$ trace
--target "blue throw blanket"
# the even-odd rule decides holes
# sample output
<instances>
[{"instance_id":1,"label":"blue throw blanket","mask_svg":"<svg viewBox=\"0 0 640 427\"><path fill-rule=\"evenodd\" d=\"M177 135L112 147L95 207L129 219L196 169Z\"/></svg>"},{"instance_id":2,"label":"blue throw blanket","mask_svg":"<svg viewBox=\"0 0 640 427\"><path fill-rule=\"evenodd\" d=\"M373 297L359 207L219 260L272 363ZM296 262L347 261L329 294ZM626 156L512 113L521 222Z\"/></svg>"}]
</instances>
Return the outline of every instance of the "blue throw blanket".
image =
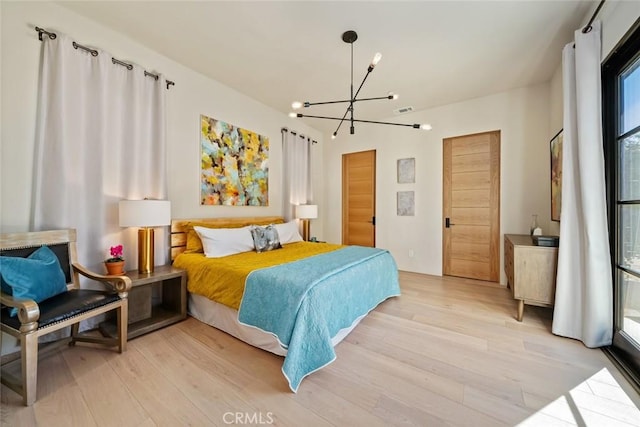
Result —
<instances>
[{"instance_id":1,"label":"blue throw blanket","mask_svg":"<svg viewBox=\"0 0 640 427\"><path fill-rule=\"evenodd\" d=\"M336 358L331 339L342 329L350 327L357 318L366 314L387 298L400 295L397 266L389 251L357 246L350 246L342 249L277 266L254 271L247 277L244 294L239 311L238 319L242 323L274 334L287 353L282 369L291 389L295 392L304 377L332 362Z\"/></svg>"}]
</instances>

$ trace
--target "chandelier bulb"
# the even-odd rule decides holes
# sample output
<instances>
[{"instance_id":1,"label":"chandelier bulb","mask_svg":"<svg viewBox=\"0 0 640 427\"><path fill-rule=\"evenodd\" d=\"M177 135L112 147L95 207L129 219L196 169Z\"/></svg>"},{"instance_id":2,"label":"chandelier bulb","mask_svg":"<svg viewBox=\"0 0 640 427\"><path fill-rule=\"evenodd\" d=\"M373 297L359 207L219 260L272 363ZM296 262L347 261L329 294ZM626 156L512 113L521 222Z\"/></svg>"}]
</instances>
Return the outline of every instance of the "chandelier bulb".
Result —
<instances>
[{"instance_id":1,"label":"chandelier bulb","mask_svg":"<svg viewBox=\"0 0 640 427\"><path fill-rule=\"evenodd\" d=\"M287 115L292 118L298 117L297 116L297 114L295 112L291 112Z\"/></svg>"},{"instance_id":2,"label":"chandelier bulb","mask_svg":"<svg viewBox=\"0 0 640 427\"><path fill-rule=\"evenodd\" d=\"M369 67L373 69L377 64L378 64L382 57L382 54L379 52L377 52L374 56Z\"/></svg>"},{"instance_id":3,"label":"chandelier bulb","mask_svg":"<svg viewBox=\"0 0 640 427\"><path fill-rule=\"evenodd\" d=\"M294 109L299 109L303 106L302 102L298 101L294 101L293 103L292 101L291 107Z\"/></svg>"},{"instance_id":4,"label":"chandelier bulb","mask_svg":"<svg viewBox=\"0 0 640 427\"><path fill-rule=\"evenodd\" d=\"M389 92L388 97L388 99L395 100L397 100L399 97L399 95L392 92Z\"/></svg>"},{"instance_id":5,"label":"chandelier bulb","mask_svg":"<svg viewBox=\"0 0 640 427\"><path fill-rule=\"evenodd\" d=\"M432 130L432 126L429 124L422 124L420 127L420 129L425 130Z\"/></svg>"},{"instance_id":6,"label":"chandelier bulb","mask_svg":"<svg viewBox=\"0 0 640 427\"><path fill-rule=\"evenodd\" d=\"M336 139L337 133L338 132L334 132L331 136L332 141L333 140Z\"/></svg>"}]
</instances>

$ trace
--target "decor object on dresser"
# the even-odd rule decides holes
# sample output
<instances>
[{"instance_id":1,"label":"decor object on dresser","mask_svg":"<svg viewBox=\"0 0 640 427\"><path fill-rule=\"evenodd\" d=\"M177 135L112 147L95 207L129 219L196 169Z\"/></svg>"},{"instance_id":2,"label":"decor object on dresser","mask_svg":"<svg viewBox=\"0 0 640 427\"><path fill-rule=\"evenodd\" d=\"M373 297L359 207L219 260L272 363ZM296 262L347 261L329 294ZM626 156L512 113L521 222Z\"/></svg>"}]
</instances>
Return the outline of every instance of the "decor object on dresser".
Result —
<instances>
[{"instance_id":1,"label":"decor object on dresser","mask_svg":"<svg viewBox=\"0 0 640 427\"><path fill-rule=\"evenodd\" d=\"M400 294L397 267L389 251L374 248L305 242L295 238L291 241L282 236L282 248L274 251L259 252L252 250L216 258L207 257L201 252L189 251L182 247L188 239L181 235L189 232L190 224L203 224L215 228L219 226L234 227L242 234L250 235L250 224L282 222L282 218L250 218L179 220L172 221L172 234L174 266L187 270L189 298L188 309L191 316L255 346L285 357L282 369L292 391L296 391L303 378L335 360L334 348L370 311L387 299Z\"/></svg>"},{"instance_id":2,"label":"decor object on dresser","mask_svg":"<svg viewBox=\"0 0 640 427\"><path fill-rule=\"evenodd\" d=\"M318 205L297 205L295 211L296 209L296 217L302 220L303 232L302 236L304 241L308 241L310 237L310 220L318 217Z\"/></svg>"},{"instance_id":3,"label":"decor object on dresser","mask_svg":"<svg viewBox=\"0 0 640 427\"><path fill-rule=\"evenodd\" d=\"M26 406L36 402L39 337L70 326L72 331L69 337L47 345L84 342L117 348L120 353L126 350L128 293L131 287L131 280L124 276L104 276L90 271L77 263L76 233L74 229L4 234L0 235L0 269L3 280L0 301L2 305L1 330L17 338L20 344L21 379L16 378L9 371L2 371L1 382L21 395ZM114 338L107 338L79 333L79 323L84 320L115 310L116 324ZM80 289L79 275L98 283L104 290ZM7 355L7 365L17 361ZM41 293L45 288L49 289L46 294Z\"/></svg>"},{"instance_id":4,"label":"decor object on dresser","mask_svg":"<svg viewBox=\"0 0 640 427\"><path fill-rule=\"evenodd\" d=\"M562 193L562 156L563 134L563 130L560 130L552 139L550 143L551 163L551 220L556 221L560 221Z\"/></svg>"},{"instance_id":5,"label":"decor object on dresser","mask_svg":"<svg viewBox=\"0 0 640 427\"><path fill-rule=\"evenodd\" d=\"M537 235L533 235L532 238L535 245L539 246L554 247L558 247L559 245L559 236Z\"/></svg>"},{"instance_id":6,"label":"decor object on dresser","mask_svg":"<svg viewBox=\"0 0 640 427\"><path fill-rule=\"evenodd\" d=\"M200 192L202 205L255 206L268 206L268 167L269 139L252 131L241 128L216 119L201 115L200 119L201 173Z\"/></svg>"},{"instance_id":7,"label":"decor object on dresser","mask_svg":"<svg viewBox=\"0 0 640 427\"><path fill-rule=\"evenodd\" d=\"M367 78L381 59L381 53L376 53L369 66L363 79L355 93L353 83L353 43L357 40L358 36L356 32L352 30L348 30L342 34L342 40L350 45L351 53L351 73L350 98L345 100L340 100L316 102L304 102L294 101L291 105L293 109L307 108L316 105L347 103L348 105L342 118L302 114L292 112L288 116L302 118L304 117L313 118L335 120L339 121L337 128L332 135L332 139L335 139L339 130L346 118L350 123L350 134L355 134L355 130L354 123L356 122L411 127L417 129L430 130L433 128L428 124L406 124L400 123L369 120L363 120L355 119L354 114L355 103L365 101L380 100L384 99L395 100L398 98L398 94L389 93L389 95L370 98L357 98L359 93Z\"/></svg>"},{"instance_id":8,"label":"decor object on dresser","mask_svg":"<svg viewBox=\"0 0 640 427\"><path fill-rule=\"evenodd\" d=\"M105 262L105 266L109 275L121 275L125 273L124 266L125 261L123 257L123 245L110 246L110 257Z\"/></svg>"},{"instance_id":9,"label":"decor object on dresser","mask_svg":"<svg viewBox=\"0 0 640 427\"><path fill-rule=\"evenodd\" d=\"M537 246L530 235L522 235L504 234L504 266L507 280L513 296L518 302L517 320L522 321L525 304L549 307L553 305L555 294L555 287L558 247Z\"/></svg>"},{"instance_id":10,"label":"decor object on dresser","mask_svg":"<svg viewBox=\"0 0 640 427\"><path fill-rule=\"evenodd\" d=\"M141 227L138 231L138 271L141 273L152 273L154 269L154 231L153 227L165 226L170 225L171 217L171 206L169 201L165 200L159 200L146 199L142 200L122 200L119 204L119 222L121 227Z\"/></svg>"}]
</instances>

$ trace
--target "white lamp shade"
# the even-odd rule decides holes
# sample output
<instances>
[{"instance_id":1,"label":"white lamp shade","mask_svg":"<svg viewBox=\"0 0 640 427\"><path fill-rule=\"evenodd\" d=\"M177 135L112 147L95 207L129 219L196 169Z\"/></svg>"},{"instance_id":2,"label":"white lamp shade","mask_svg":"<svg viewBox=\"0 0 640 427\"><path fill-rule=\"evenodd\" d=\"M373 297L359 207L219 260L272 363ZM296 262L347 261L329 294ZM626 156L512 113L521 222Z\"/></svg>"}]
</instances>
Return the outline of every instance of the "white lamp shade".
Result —
<instances>
[{"instance_id":1,"label":"white lamp shade","mask_svg":"<svg viewBox=\"0 0 640 427\"><path fill-rule=\"evenodd\" d=\"M296 217L300 219L314 219L318 217L318 205L297 205L295 209Z\"/></svg>"},{"instance_id":2,"label":"white lamp shade","mask_svg":"<svg viewBox=\"0 0 640 427\"><path fill-rule=\"evenodd\" d=\"M121 200L119 203L119 225L122 227L156 227L170 225L171 221L171 205L169 200Z\"/></svg>"}]
</instances>

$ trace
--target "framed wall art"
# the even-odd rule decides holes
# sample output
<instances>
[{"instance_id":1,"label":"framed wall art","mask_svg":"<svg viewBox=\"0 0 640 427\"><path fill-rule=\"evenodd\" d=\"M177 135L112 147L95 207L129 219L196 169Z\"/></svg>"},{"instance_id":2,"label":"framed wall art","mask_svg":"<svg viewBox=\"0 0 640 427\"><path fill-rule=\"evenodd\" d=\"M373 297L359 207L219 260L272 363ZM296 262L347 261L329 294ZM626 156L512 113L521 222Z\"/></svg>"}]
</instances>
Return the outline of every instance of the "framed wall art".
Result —
<instances>
[{"instance_id":1,"label":"framed wall art","mask_svg":"<svg viewBox=\"0 0 640 427\"><path fill-rule=\"evenodd\" d=\"M556 221L560 221L562 188L562 154L563 134L563 130L561 130L550 140L551 168L551 220Z\"/></svg>"},{"instance_id":2,"label":"framed wall art","mask_svg":"<svg viewBox=\"0 0 640 427\"><path fill-rule=\"evenodd\" d=\"M415 216L415 208L414 191L398 191L397 194L397 216Z\"/></svg>"},{"instance_id":3,"label":"framed wall art","mask_svg":"<svg viewBox=\"0 0 640 427\"><path fill-rule=\"evenodd\" d=\"M415 183L415 158L407 158L405 159L398 159L397 164L397 183Z\"/></svg>"},{"instance_id":4,"label":"framed wall art","mask_svg":"<svg viewBox=\"0 0 640 427\"><path fill-rule=\"evenodd\" d=\"M267 137L201 114L200 127L200 161L201 165L200 182L200 193L201 205L256 206L268 206L268 164L269 142Z\"/></svg>"}]
</instances>

